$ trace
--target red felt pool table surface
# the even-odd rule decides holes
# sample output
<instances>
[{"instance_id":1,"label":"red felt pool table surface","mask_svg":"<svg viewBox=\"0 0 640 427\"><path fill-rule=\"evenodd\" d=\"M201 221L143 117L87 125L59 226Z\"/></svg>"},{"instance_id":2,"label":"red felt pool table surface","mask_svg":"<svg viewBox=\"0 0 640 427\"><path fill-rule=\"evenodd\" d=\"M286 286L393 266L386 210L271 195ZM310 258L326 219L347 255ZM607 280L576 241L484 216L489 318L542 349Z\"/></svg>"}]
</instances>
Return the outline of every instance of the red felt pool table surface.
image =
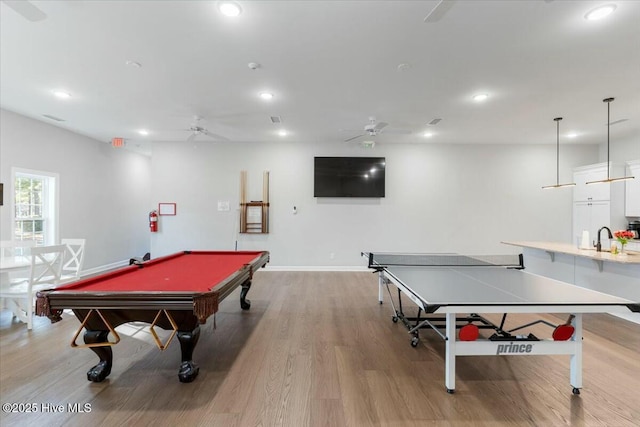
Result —
<instances>
[{"instance_id":1,"label":"red felt pool table surface","mask_svg":"<svg viewBox=\"0 0 640 427\"><path fill-rule=\"evenodd\" d=\"M186 251L155 259L142 264L132 266L56 288L56 291L99 292L207 292L212 290L235 272L262 255L262 251Z\"/></svg>"},{"instance_id":2,"label":"red felt pool table surface","mask_svg":"<svg viewBox=\"0 0 640 427\"><path fill-rule=\"evenodd\" d=\"M199 369L193 361L193 352L200 335L200 324L204 324L207 318L218 311L219 302L232 293L238 286L243 286L240 295L240 307L246 311L252 305L246 297L255 270L265 266L269 259L269 251L184 251L52 289L38 292L36 304L36 314L49 317L53 323L61 320L64 309L71 309L82 323L72 342L72 346L77 346L76 339L84 328L84 343L100 358L100 362L87 372L87 379L96 382L102 381L111 373L113 354L110 346L118 343L109 341L110 334L117 335L114 328L129 321L150 323L152 334L155 327L173 331L180 341L182 362L179 371L179 379L183 382L192 382L198 374ZM156 344L163 349L167 346L157 339Z\"/></svg>"}]
</instances>

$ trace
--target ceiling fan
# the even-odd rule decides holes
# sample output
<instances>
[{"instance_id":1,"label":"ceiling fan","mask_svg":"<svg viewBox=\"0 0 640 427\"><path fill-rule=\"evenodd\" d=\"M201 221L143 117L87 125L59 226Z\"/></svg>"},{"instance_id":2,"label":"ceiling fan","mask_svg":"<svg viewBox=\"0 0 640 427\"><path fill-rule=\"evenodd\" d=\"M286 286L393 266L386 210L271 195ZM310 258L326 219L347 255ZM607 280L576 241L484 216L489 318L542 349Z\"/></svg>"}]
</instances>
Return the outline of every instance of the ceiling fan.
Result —
<instances>
[{"instance_id":1,"label":"ceiling fan","mask_svg":"<svg viewBox=\"0 0 640 427\"><path fill-rule=\"evenodd\" d=\"M194 122L189 129L184 129L191 132L191 135L187 138L187 142L191 142L195 140L199 135L205 135L215 139L229 141L227 137L211 132L207 129L199 125L201 119L200 117L196 117Z\"/></svg>"},{"instance_id":2,"label":"ceiling fan","mask_svg":"<svg viewBox=\"0 0 640 427\"><path fill-rule=\"evenodd\" d=\"M365 125L364 128L363 133L344 140L344 142L348 142L364 137L374 137L383 132L388 133L406 134L410 134L412 132L407 130L393 129L388 129L383 131L383 129L387 127L389 123L381 122L377 123L375 117L369 117L369 124Z\"/></svg>"},{"instance_id":3,"label":"ceiling fan","mask_svg":"<svg viewBox=\"0 0 640 427\"><path fill-rule=\"evenodd\" d=\"M439 0L435 6L429 11L423 20L426 23L435 23L440 21L445 15L454 5L458 0ZM551 3L555 0L543 0L547 3Z\"/></svg>"},{"instance_id":4,"label":"ceiling fan","mask_svg":"<svg viewBox=\"0 0 640 427\"><path fill-rule=\"evenodd\" d=\"M2 0L3 3L20 15L29 21L34 22L41 21L47 18L47 14L37 7L30 2L25 0Z\"/></svg>"},{"instance_id":5,"label":"ceiling fan","mask_svg":"<svg viewBox=\"0 0 640 427\"><path fill-rule=\"evenodd\" d=\"M452 8L456 1L457 0L440 0L427 15L424 19L424 23L434 23L440 21L445 14Z\"/></svg>"}]
</instances>

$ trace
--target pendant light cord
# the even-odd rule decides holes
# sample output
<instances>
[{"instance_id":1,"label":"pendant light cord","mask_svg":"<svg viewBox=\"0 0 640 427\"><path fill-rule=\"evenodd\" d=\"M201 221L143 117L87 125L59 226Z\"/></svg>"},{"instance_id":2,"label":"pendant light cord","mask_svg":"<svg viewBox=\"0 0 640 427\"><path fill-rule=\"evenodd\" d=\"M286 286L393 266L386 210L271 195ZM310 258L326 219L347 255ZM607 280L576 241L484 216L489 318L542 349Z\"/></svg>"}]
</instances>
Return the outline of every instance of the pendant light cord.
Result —
<instances>
[{"instance_id":1,"label":"pendant light cord","mask_svg":"<svg viewBox=\"0 0 640 427\"><path fill-rule=\"evenodd\" d=\"M561 119L562 121L562 117L553 118L555 119L553 120L556 121L557 125L557 156L556 154L557 162L557 185L559 185L559 123Z\"/></svg>"},{"instance_id":2,"label":"pendant light cord","mask_svg":"<svg viewBox=\"0 0 640 427\"><path fill-rule=\"evenodd\" d=\"M607 180L610 180L610 103L615 99L613 98L607 98L602 101L607 103L607 113L608 111L607 118Z\"/></svg>"}]
</instances>

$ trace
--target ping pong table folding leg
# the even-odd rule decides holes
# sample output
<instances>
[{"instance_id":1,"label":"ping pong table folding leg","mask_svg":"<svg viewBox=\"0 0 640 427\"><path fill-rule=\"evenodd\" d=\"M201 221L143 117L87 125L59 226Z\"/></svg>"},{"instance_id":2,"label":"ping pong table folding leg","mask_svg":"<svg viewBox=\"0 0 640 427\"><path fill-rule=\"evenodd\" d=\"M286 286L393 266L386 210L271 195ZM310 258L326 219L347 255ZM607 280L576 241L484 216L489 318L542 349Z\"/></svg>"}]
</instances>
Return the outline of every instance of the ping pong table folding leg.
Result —
<instances>
[{"instance_id":1,"label":"ping pong table folding leg","mask_svg":"<svg viewBox=\"0 0 640 427\"><path fill-rule=\"evenodd\" d=\"M445 348L446 346L445 365L445 385L448 393L455 393L455 380L456 346L456 313L446 313L445 317L446 319L446 341Z\"/></svg>"},{"instance_id":2,"label":"ping pong table folding leg","mask_svg":"<svg viewBox=\"0 0 640 427\"><path fill-rule=\"evenodd\" d=\"M380 304L384 303L383 302L383 296L385 281L384 277L384 273L381 271L379 271L378 274L379 294L378 299Z\"/></svg>"},{"instance_id":3,"label":"ping pong table folding leg","mask_svg":"<svg viewBox=\"0 0 640 427\"><path fill-rule=\"evenodd\" d=\"M577 313L573 319L573 325L575 329L574 333L571 339L576 342L575 353L570 356L570 383L573 388L573 394L580 394L580 390L582 387L582 345L583 341L582 332L582 313Z\"/></svg>"}]
</instances>

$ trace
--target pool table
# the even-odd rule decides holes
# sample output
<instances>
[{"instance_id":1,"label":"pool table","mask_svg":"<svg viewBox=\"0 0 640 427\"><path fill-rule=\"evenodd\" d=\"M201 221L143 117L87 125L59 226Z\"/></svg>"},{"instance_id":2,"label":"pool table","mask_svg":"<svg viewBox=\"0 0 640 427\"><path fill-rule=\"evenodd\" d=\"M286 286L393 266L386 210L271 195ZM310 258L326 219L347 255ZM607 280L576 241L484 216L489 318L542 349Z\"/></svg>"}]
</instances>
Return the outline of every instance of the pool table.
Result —
<instances>
[{"instance_id":1,"label":"pool table","mask_svg":"<svg viewBox=\"0 0 640 427\"><path fill-rule=\"evenodd\" d=\"M102 382L111 372L113 356L111 347L120 340L115 328L119 325L130 322L145 322L151 324L151 333L162 351L168 343L162 345L155 332L154 327L172 331L169 341L176 335L180 343L182 360L178 374L180 382L191 382L197 377L199 370L192 357L200 334L200 325L217 312L219 303L237 287L241 286L240 305L243 310L250 309L250 302L246 297L255 270L265 266L269 260L269 253L265 251L185 251L133 265L53 289L38 292L36 303L36 314L49 317L52 322L60 321L63 309L71 309L82 324L72 341L72 347L88 347L98 355L100 362L86 373L89 381ZM76 344L77 337L84 327L84 345Z\"/></svg>"}]
</instances>

